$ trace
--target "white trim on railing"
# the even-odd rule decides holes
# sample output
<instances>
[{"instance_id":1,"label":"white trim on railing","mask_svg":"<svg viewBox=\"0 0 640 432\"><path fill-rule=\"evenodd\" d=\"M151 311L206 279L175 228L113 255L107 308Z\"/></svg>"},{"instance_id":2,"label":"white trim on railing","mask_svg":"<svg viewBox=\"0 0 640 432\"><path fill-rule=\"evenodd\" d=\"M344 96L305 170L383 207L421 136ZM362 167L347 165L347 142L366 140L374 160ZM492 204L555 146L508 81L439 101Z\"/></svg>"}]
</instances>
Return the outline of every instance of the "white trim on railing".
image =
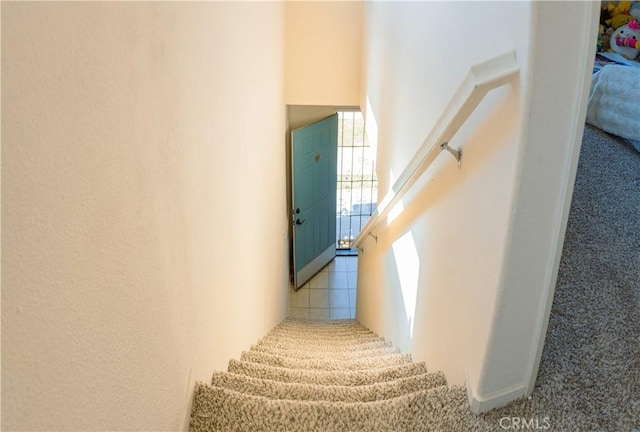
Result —
<instances>
[{"instance_id":1,"label":"white trim on railing","mask_svg":"<svg viewBox=\"0 0 640 432\"><path fill-rule=\"evenodd\" d=\"M442 150L448 150L457 160L460 165L462 152L448 146L449 142L487 93L493 89L509 83L519 72L515 51L511 51L471 67L469 72L432 130L419 148L385 197L380 202L376 210L365 225L353 244L353 248L363 251L363 244L366 238L371 237L377 239L375 233L379 225L398 202L409 190L436 158Z\"/></svg>"}]
</instances>

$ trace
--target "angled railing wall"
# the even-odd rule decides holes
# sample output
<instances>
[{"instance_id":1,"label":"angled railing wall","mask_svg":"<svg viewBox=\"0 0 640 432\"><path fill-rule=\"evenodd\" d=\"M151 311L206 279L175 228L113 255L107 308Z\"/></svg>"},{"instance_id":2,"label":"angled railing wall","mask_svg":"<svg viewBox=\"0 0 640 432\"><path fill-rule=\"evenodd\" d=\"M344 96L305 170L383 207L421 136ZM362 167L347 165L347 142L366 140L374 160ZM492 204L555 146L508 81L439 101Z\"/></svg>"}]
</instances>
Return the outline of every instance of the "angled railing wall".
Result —
<instances>
[{"instance_id":1,"label":"angled railing wall","mask_svg":"<svg viewBox=\"0 0 640 432\"><path fill-rule=\"evenodd\" d=\"M446 150L456 158L460 167L462 155L462 150L451 148L448 144L453 137L489 91L498 87L508 84L519 72L515 51L511 51L471 67L468 73L432 130L413 156L390 190L380 202L377 209L365 225L352 245L363 253L365 240L369 237L377 238L376 234L381 228L382 223L397 203L402 199L421 176L442 151Z\"/></svg>"}]
</instances>

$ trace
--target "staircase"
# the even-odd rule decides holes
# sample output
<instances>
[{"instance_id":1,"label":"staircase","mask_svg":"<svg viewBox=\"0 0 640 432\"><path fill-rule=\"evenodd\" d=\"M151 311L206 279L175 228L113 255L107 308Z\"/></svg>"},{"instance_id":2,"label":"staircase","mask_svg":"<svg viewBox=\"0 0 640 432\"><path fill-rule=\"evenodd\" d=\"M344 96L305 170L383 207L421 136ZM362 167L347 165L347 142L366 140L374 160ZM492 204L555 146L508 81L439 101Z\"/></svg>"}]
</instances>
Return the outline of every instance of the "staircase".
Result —
<instances>
[{"instance_id":1,"label":"staircase","mask_svg":"<svg viewBox=\"0 0 640 432\"><path fill-rule=\"evenodd\" d=\"M413 363L409 354L400 354L391 344L354 320L326 321L288 320L282 322L248 351L242 353L240 360L230 360L227 372L215 372L210 384L196 383L189 429L194 432L205 431L368 431L444 431L469 430L459 421L468 415L466 393L463 388L448 388L443 374L439 372L428 373L424 363Z\"/></svg>"}]
</instances>

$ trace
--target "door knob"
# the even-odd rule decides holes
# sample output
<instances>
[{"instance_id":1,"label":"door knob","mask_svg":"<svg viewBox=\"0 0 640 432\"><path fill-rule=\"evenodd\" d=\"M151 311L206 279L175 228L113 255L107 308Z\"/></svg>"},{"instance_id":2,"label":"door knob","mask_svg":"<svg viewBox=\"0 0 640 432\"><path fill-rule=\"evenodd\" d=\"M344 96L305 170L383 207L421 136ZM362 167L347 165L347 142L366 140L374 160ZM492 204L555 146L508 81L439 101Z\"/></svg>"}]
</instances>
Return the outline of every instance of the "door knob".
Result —
<instances>
[{"instance_id":1,"label":"door knob","mask_svg":"<svg viewBox=\"0 0 640 432\"><path fill-rule=\"evenodd\" d=\"M296 224L297 225L301 225L306 221L304 220L301 221L298 217L298 220L297 218L295 222Z\"/></svg>"}]
</instances>

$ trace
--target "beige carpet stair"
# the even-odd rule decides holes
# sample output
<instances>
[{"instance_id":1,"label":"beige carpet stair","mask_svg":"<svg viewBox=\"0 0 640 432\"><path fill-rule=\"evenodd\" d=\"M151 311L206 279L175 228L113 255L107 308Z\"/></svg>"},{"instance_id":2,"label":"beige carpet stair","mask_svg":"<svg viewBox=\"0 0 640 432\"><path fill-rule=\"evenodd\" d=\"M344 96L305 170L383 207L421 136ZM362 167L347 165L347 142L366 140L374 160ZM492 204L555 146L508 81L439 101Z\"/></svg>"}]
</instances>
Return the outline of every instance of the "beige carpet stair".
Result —
<instances>
[{"instance_id":1,"label":"beige carpet stair","mask_svg":"<svg viewBox=\"0 0 640 432\"><path fill-rule=\"evenodd\" d=\"M466 392L460 388L448 388L443 373L428 373L424 363L413 363L408 354L400 354L386 341L355 321L347 320L320 322L287 319L240 356L240 360L230 360L227 372L215 372L210 384L198 383L195 388L190 426L190 431L302 431L449 431L464 430L463 426L455 423L456 412L466 405Z\"/></svg>"}]
</instances>

